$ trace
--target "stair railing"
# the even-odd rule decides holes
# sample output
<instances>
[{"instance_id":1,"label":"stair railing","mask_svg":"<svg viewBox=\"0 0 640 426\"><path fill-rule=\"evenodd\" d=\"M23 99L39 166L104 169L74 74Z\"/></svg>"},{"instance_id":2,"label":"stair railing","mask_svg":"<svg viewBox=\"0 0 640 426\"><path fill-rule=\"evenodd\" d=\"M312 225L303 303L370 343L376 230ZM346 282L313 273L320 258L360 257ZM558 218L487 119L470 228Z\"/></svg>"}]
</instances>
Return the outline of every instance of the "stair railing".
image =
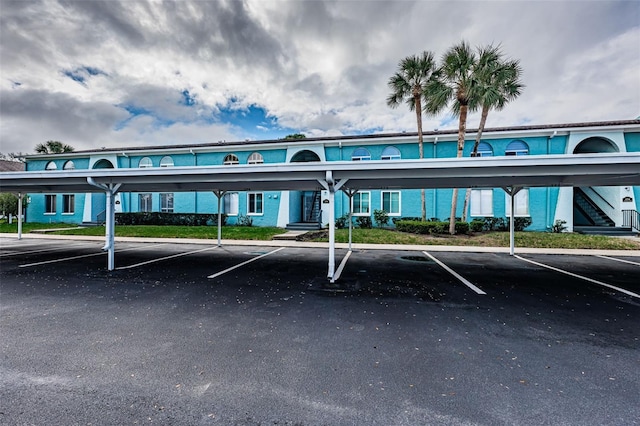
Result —
<instances>
[{"instance_id":1,"label":"stair railing","mask_svg":"<svg viewBox=\"0 0 640 426\"><path fill-rule=\"evenodd\" d=\"M623 228L634 229L640 233L640 212L633 210L629 209L627 210L622 210L623 220Z\"/></svg>"}]
</instances>

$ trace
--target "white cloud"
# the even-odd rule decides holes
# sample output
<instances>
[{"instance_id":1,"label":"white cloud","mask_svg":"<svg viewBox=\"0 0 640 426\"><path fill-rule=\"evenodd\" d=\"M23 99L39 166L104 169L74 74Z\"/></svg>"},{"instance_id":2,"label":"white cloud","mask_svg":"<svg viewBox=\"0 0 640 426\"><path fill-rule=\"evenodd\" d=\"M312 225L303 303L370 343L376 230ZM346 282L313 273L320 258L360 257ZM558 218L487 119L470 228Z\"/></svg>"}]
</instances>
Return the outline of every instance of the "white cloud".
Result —
<instances>
[{"instance_id":1,"label":"white cloud","mask_svg":"<svg viewBox=\"0 0 640 426\"><path fill-rule=\"evenodd\" d=\"M206 142L261 137L265 122L242 129L233 123L221 123L219 112L226 107L247 108L251 105L263 107L278 126L297 130L310 136L350 134L365 131L415 131L415 115L403 106L392 110L386 106L387 82L402 57L431 49L439 58L446 49L464 37L474 45L500 42L505 54L521 60L526 87L522 96L503 111L490 114L489 126L632 118L640 115L640 23L640 3L612 1L585 2L559 1L480 2L278 1L250 0L155 2L140 1L66 1L30 2L3 0L0 18L0 152L26 151L40 142L56 138L79 148ZM448 116L425 117L424 129L439 128ZM122 107L129 105L152 114L133 117ZM65 75L65 71L84 77L83 85ZM477 113L470 115L469 126L476 126L479 118ZM194 105L186 105L182 92L187 90ZM95 75L82 71L87 66L105 73Z\"/></svg>"}]
</instances>

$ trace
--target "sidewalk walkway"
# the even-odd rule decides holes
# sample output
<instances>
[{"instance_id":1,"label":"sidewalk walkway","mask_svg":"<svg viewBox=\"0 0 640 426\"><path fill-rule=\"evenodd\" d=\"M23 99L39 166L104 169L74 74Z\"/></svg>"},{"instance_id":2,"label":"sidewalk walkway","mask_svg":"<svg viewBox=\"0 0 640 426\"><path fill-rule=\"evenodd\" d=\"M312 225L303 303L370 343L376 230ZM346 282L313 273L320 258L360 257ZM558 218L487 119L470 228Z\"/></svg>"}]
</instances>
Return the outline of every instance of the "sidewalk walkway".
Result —
<instances>
[{"instance_id":1,"label":"sidewalk walkway","mask_svg":"<svg viewBox=\"0 0 640 426\"><path fill-rule=\"evenodd\" d=\"M352 243L352 250L379 250L451 252L488 253L509 253L509 247L448 246L440 245L407 245L385 244L368 244ZM579 255L599 255L640 257L640 250L619 250L585 249L537 248L516 247L514 251L518 254L556 254ZM312 242L281 240L232 240L222 239L222 245L249 246L287 247L310 248L328 248L328 242ZM213 245L218 243L215 239L163 238L127 237L116 237L115 242L134 242L184 244ZM59 240L92 241L104 242L105 238L101 236L83 236L36 234L22 234L22 239L44 239ZM348 249L348 243L336 243L336 249ZM0 233L0 237L11 238L17 238L17 234Z\"/></svg>"}]
</instances>

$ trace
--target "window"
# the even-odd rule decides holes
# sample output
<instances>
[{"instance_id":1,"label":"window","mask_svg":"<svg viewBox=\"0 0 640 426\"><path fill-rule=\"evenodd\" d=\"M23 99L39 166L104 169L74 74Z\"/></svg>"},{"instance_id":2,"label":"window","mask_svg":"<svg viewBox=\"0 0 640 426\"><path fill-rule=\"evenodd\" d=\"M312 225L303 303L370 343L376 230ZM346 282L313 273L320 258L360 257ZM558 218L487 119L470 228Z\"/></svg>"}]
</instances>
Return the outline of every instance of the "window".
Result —
<instances>
[{"instance_id":1,"label":"window","mask_svg":"<svg viewBox=\"0 0 640 426\"><path fill-rule=\"evenodd\" d=\"M251 154L248 159L248 164L260 164L264 163L263 156L259 153L255 152Z\"/></svg>"},{"instance_id":2,"label":"window","mask_svg":"<svg viewBox=\"0 0 640 426\"><path fill-rule=\"evenodd\" d=\"M139 212L151 212L152 210L152 194L150 193L141 193L143 194L139 194Z\"/></svg>"},{"instance_id":3,"label":"window","mask_svg":"<svg viewBox=\"0 0 640 426\"><path fill-rule=\"evenodd\" d=\"M148 157L144 157L140 160L139 164L139 168L149 168L153 166L151 159Z\"/></svg>"},{"instance_id":4,"label":"window","mask_svg":"<svg viewBox=\"0 0 640 426\"><path fill-rule=\"evenodd\" d=\"M515 196L515 217L529 217L529 189L525 188L520 190ZM505 193L506 214L507 218L511 216L511 203L509 194Z\"/></svg>"},{"instance_id":5,"label":"window","mask_svg":"<svg viewBox=\"0 0 640 426\"><path fill-rule=\"evenodd\" d=\"M63 197L63 214L74 214L75 212L75 195L73 194L64 194Z\"/></svg>"},{"instance_id":6,"label":"window","mask_svg":"<svg viewBox=\"0 0 640 426\"><path fill-rule=\"evenodd\" d=\"M57 165L52 161L51 161L46 164L45 170L49 171L53 170L57 170Z\"/></svg>"},{"instance_id":7,"label":"window","mask_svg":"<svg viewBox=\"0 0 640 426\"><path fill-rule=\"evenodd\" d=\"M237 156L234 154L229 154L225 156L223 163L225 165L235 165L239 164L239 160Z\"/></svg>"},{"instance_id":8,"label":"window","mask_svg":"<svg viewBox=\"0 0 640 426\"><path fill-rule=\"evenodd\" d=\"M505 151L505 156L514 156L529 155L529 148L527 144L523 141L519 140L515 140L510 142L507 147Z\"/></svg>"},{"instance_id":9,"label":"window","mask_svg":"<svg viewBox=\"0 0 640 426\"><path fill-rule=\"evenodd\" d=\"M485 142L480 142L478 146L477 153L477 157L488 157L493 156L493 150L490 144L489 144Z\"/></svg>"},{"instance_id":10,"label":"window","mask_svg":"<svg viewBox=\"0 0 640 426\"><path fill-rule=\"evenodd\" d=\"M45 195L45 214L55 214L56 212L56 195Z\"/></svg>"},{"instance_id":11,"label":"window","mask_svg":"<svg viewBox=\"0 0 640 426\"><path fill-rule=\"evenodd\" d=\"M263 215L263 193L247 193L248 200L248 204L247 209L248 214L253 215Z\"/></svg>"},{"instance_id":12,"label":"window","mask_svg":"<svg viewBox=\"0 0 640 426\"><path fill-rule=\"evenodd\" d=\"M470 206L471 212L470 216L482 217L493 216L493 189L472 189L471 194Z\"/></svg>"},{"instance_id":13,"label":"window","mask_svg":"<svg viewBox=\"0 0 640 426\"><path fill-rule=\"evenodd\" d=\"M160 163L160 167L172 167L174 166L174 162L171 156L165 156L161 159Z\"/></svg>"},{"instance_id":14,"label":"window","mask_svg":"<svg viewBox=\"0 0 640 426\"><path fill-rule=\"evenodd\" d=\"M396 147L392 146L387 146L383 151L381 155L381 160L400 160L401 158L401 154L399 150Z\"/></svg>"},{"instance_id":15,"label":"window","mask_svg":"<svg viewBox=\"0 0 640 426\"><path fill-rule=\"evenodd\" d=\"M172 193L161 193L160 196L160 211L162 212L169 213L173 213L174 209L174 194Z\"/></svg>"},{"instance_id":16,"label":"window","mask_svg":"<svg viewBox=\"0 0 640 426\"><path fill-rule=\"evenodd\" d=\"M354 215L370 215L370 192L357 192L352 198L352 211Z\"/></svg>"},{"instance_id":17,"label":"window","mask_svg":"<svg viewBox=\"0 0 640 426\"><path fill-rule=\"evenodd\" d=\"M73 170L75 169L75 165L73 161L70 160L66 162L63 167L63 170Z\"/></svg>"},{"instance_id":18,"label":"window","mask_svg":"<svg viewBox=\"0 0 640 426\"><path fill-rule=\"evenodd\" d=\"M239 209L239 197L238 193L232 192L234 193L226 193L223 198L224 206L224 212L229 216L237 216Z\"/></svg>"},{"instance_id":19,"label":"window","mask_svg":"<svg viewBox=\"0 0 640 426\"><path fill-rule=\"evenodd\" d=\"M366 148L361 147L354 150L352 154L352 161L364 161L371 160L371 156L369 152Z\"/></svg>"},{"instance_id":20,"label":"window","mask_svg":"<svg viewBox=\"0 0 640 426\"><path fill-rule=\"evenodd\" d=\"M401 196L399 191L381 191L382 205L382 210L388 213L389 216L400 216L401 212L400 204L400 200Z\"/></svg>"}]
</instances>

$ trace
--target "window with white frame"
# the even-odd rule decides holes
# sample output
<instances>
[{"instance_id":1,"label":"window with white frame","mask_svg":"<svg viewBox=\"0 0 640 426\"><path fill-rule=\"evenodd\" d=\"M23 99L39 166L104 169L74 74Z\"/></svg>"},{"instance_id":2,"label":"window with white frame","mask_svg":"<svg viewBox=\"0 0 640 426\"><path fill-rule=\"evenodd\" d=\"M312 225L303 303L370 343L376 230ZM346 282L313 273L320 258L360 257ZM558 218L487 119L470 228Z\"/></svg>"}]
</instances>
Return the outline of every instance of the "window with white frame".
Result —
<instances>
[{"instance_id":1,"label":"window with white frame","mask_svg":"<svg viewBox=\"0 0 640 426\"><path fill-rule=\"evenodd\" d=\"M529 154L529 148L527 144L523 141L519 140L514 140L508 144L505 150L505 156L520 156Z\"/></svg>"},{"instance_id":2,"label":"window with white frame","mask_svg":"<svg viewBox=\"0 0 640 426\"><path fill-rule=\"evenodd\" d=\"M365 148L361 147L354 150L351 157L352 161L366 161L371 160L371 156L369 151Z\"/></svg>"},{"instance_id":3,"label":"window with white frame","mask_svg":"<svg viewBox=\"0 0 640 426\"><path fill-rule=\"evenodd\" d=\"M45 169L46 170L48 171L57 170L57 166L55 162L51 161L47 163Z\"/></svg>"},{"instance_id":4,"label":"window with white frame","mask_svg":"<svg viewBox=\"0 0 640 426\"><path fill-rule=\"evenodd\" d=\"M478 145L477 153L477 157L488 157L493 156L493 150L490 144L489 144L485 142L480 142Z\"/></svg>"},{"instance_id":5,"label":"window with white frame","mask_svg":"<svg viewBox=\"0 0 640 426\"><path fill-rule=\"evenodd\" d=\"M235 165L239 164L239 160L238 157L234 154L229 154L227 155L226 155L223 161L223 165Z\"/></svg>"},{"instance_id":6,"label":"window with white frame","mask_svg":"<svg viewBox=\"0 0 640 426\"><path fill-rule=\"evenodd\" d=\"M471 216L480 217L489 217L493 216L493 189L472 189L470 202Z\"/></svg>"},{"instance_id":7,"label":"window with white frame","mask_svg":"<svg viewBox=\"0 0 640 426\"><path fill-rule=\"evenodd\" d=\"M529 217L529 188L524 188L519 191L515 196L514 203L515 217ZM511 202L509 194L505 193L506 214L507 218L511 216Z\"/></svg>"},{"instance_id":8,"label":"window with white frame","mask_svg":"<svg viewBox=\"0 0 640 426\"><path fill-rule=\"evenodd\" d=\"M382 206L382 210L388 213L389 216L401 216L401 195L400 191L381 191Z\"/></svg>"},{"instance_id":9,"label":"window with white frame","mask_svg":"<svg viewBox=\"0 0 640 426\"><path fill-rule=\"evenodd\" d=\"M263 156L259 153L257 152L255 152L251 154L248 159L248 164L263 164L264 162Z\"/></svg>"},{"instance_id":10,"label":"window with white frame","mask_svg":"<svg viewBox=\"0 0 640 426\"><path fill-rule=\"evenodd\" d=\"M152 160L148 157L143 157L139 162L139 168L148 168L153 167Z\"/></svg>"},{"instance_id":11,"label":"window with white frame","mask_svg":"<svg viewBox=\"0 0 640 426\"><path fill-rule=\"evenodd\" d=\"M70 160L64 163L63 170L73 170L75 169L75 165L73 161L71 160Z\"/></svg>"},{"instance_id":12,"label":"window with white frame","mask_svg":"<svg viewBox=\"0 0 640 426\"><path fill-rule=\"evenodd\" d=\"M56 195L54 194L48 194L46 195L45 196L45 214L55 214L56 212Z\"/></svg>"},{"instance_id":13,"label":"window with white frame","mask_svg":"<svg viewBox=\"0 0 640 426\"><path fill-rule=\"evenodd\" d=\"M174 162L171 156L165 156L161 159L160 163L160 167L172 167L174 166Z\"/></svg>"},{"instance_id":14,"label":"window with white frame","mask_svg":"<svg viewBox=\"0 0 640 426\"><path fill-rule=\"evenodd\" d=\"M63 197L63 214L71 214L75 213L75 195L73 194L64 194Z\"/></svg>"},{"instance_id":15,"label":"window with white frame","mask_svg":"<svg viewBox=\"0 0 640 426\"><path fill-rule=\"evenodd\" d=\"M401 158L401 154L398 148L397 148L393 146L387 146L383 151L381 155L381 160L400 160Z\"/></svg>"},{"instance_id":16,"label":"window with white frame","mask_svg":"<svg viewBox=\"0 0 640 426\"><path fill-rule=\"evenodd\" d=\"M239 211L239 195L236 191L231 193L226 193L223 198L224 206L224 213L230 216L237 216Z\"/></svg>"},{"instance_id":17,"label":"window with white frame","mask_svg":"<svg viewBox=\"0 0 640 426\"><path fill-rule=\"evenodd\" d=\"M169 213L173 213L174 209L174 194L172 193L161 193L160 196L160 211L162 212Z\"/></svg>"},{"instance_id":18,"label":"window with white frame","mask_svg":"<svg viewBox=\"0 0 640 426\"><path fill-rule=\"evenodd\" d=\"M358 215L362 216L369 215L371 210L370 207L370 192L357 192L352 198L352 211L353 215Z\"/></svg>"},{"instance_id":19,"label":"window with white frame","mask_svg":"<svg viewBox=\"0 0 640 426\"><path fill-rule=\"evenodd\" d=\"M139 197L139 212L151 212L152 210L152 194L150 193L140 193L138 199Z\"/></svg>"},{"instance_id":20,"label":"window with white frame","mask_svg":"<svg viewBox=\"0 0 640 426\"><path fill-rule=\"evenodd\" d=\"M262 215L264 206L264 198L263 193L247 193L247 213L250 215Z\"/></svg>"}]
</instances>

